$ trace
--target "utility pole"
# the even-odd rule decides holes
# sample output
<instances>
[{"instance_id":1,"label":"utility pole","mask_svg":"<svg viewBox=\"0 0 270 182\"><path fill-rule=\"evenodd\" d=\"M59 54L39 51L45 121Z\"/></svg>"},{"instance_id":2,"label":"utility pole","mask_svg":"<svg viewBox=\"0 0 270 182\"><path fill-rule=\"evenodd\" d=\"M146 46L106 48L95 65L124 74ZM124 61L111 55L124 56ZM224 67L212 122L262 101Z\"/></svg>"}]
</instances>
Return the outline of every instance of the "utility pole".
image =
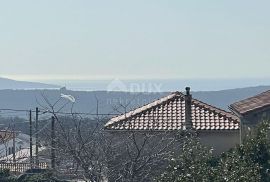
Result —
<instances>
[{"instance_id":1,"label":"utility pole","mask_svg":"<svg viewBox=\"0 0 270 182\"><path fill-rule=\"evenodd\" d=\"M17 162L16 161L16 160L15 151L16 153L15 139L16 135L15 137L15 123L13 126L13 132L12 133L13 137L12 135L13 139L13 145L12 149L13 157L13 163Z\"/></svg>"},{"instance_id":2,"label":"utility pole","mask_svg":"<svg viewBox=\"0 0 270 182\"><path fill-rule=\"evenodd\" d=\"M52 116L51 131L51 168L54 169L55 169L55 161L56 163L55 158L56 158L55 155L55 118L56 117Z\"/></svg>"},{"instance_id":3,"label":"utility pole","mask_svg":"<svg viewBox=\"0 0 270 182\"><path fill-rule=\"evenodd\" d=\"M39 147L38 149L39 145L38 132L38 127L39 129L38 125L39 123L38 122L39 110L37 106L36 108L36 121L35 125L36 123L35 127L35 131L36 145L35 143L36 149L35 147L36 151L35 149L36 159L36 166L39 166L39 160L38 151Z\"/></svg>"},{"instance_id":4,"label":"utility pole","mask_svg":"<svg viewBox=\"0 0 270 182\"><path fill-rule=\"evenodd\" d=\"M30 110L29 113L29 118L30 132L30 164L32 170L33 164L33 155L32 151L33 147L32 134L32 110Z\"/></svg>"},{"instance_id":5,"label":"utility pole","mask_svg":"<svg viewBox=\"0 0 270 182\"><path fill-rule=\"evenodd\" d=\"M96 118L99 123L99 101L96 95L95 94L96 102L96 117L98 118Z\"/></svg>"}]
</instances>

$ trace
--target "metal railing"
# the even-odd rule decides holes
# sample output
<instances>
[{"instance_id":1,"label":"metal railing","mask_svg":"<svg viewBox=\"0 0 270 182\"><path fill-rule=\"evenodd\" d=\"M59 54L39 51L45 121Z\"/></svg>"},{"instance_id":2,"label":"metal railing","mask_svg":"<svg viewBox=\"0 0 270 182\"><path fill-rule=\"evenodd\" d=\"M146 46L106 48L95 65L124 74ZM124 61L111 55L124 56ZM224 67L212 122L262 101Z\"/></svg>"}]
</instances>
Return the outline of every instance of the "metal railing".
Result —
<instances>
[{"instance_id":1,"label":"metal railing","mask_svg":"<svg viewBox=\"0 0 270 182\"><path fill-rule=\"evenodd\" d=\"M0 169L8 169L12 172L15 172L22 173L29 169L31 169L31 164L29 163L0 163ZM39 163L39 165L38 166L34 165L32 165L32 168L45 169L49 168L48 167L48 164L44 162L43 163Z\"/></svg>"}]
</instances>

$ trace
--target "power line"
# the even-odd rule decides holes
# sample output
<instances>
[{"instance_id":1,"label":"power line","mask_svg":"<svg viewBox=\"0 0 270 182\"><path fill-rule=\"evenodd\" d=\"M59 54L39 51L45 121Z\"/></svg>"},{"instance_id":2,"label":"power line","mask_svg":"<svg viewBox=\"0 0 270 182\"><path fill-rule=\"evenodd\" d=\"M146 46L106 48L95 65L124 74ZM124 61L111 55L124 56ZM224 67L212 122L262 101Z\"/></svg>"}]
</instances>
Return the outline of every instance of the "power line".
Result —
<instances>
[{"instance_id":1,"label":"power line","mask_svg":"<svg viewBox=\"0 0 270 182\"><path fill-rule=\"evenodd\" d=\"M6 108L2 108L1 110L0 108L0 111L8 111L21 112L29 112L29 110L15 109ZM36 112L34 110L31 112Z\"/></svg>"},{"instance_id":2,"label":"power line","mask_svg":"<svg viewBox=\"0 0 270 182\"><path fill-rule=\"evenodd\" d=\"M40 110L38 111L42 111L44 112L40 114L44 114L48 113L63 114L69 114L67 115L73 114L88 115L103 115L101 116L108 115L112 116L116 115L119 115L119 113L95 113L79 112L63 112L57 111L59 112L54 112L46 110ZM0 111L7 111L22 112L27 112L27 114L30 110L25 110L9 109L0 109ZM37 112L35 110L31 110L32 113L33 113Z\"/></svg>"},{"instance_id":3,"label":"power line","mask_svg":"<svg viewBox=\"0 0 270 182\"><path fill-rule=\"evenodd\" d=\"M120 114L112 113L94 113L78 112L53 112L46 110L41 110L39 111L43 111L44 115L46 113L64 114L71 115L75 114L76 115L85 115L98 116L96 115L105 116L113 116L118 115ZM7 111L20 112L25 112L29 113L30 110L13 109L8 108L6 109L2 108L1 110L0 108L0 114L2 110L3 111ZM32 114L33 113L37 112L35 110L31 110Z\"/></svg>"},{"instance_id":4,"label":"power line","mask_svg":"<svg viewBox=\"0 0 270 182\"><path fill-rule=\"evenodd\" d=\"M105 116L113 116L118 115L120 114L112 113L106 113L108 114L102 113L92 113L78 112L57 112L45 111L43 112L54 114L52 113L56 114L60 114L73 115L85 115L98 116L96 115Z\"/></svg>"}]
</instances>

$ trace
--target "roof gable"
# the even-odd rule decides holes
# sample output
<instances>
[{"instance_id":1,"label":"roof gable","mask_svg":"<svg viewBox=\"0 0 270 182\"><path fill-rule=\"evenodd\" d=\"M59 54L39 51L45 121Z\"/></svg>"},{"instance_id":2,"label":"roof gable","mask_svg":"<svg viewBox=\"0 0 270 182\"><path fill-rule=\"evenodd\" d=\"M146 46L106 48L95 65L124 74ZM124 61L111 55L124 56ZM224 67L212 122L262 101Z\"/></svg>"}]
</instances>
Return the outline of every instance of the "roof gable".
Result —
<instances>
[{"instance_id":1,"label":"roof gable","mask_svg":"<svg viewBox=\"0 0 270 182\"><path fill-rule=\"evenodd\" d=\"M180 130L185 129L185 95L179 92L174 92L174 93L148 104L122 115L113 118L105 124L105 129L110 130L174 130ZM196 99L192 99L191 113L192 119L192 127L197 130L235 130L239 129L239 122L238 118L234 115L230 113L207 104Z\"/></svg>"}]
</instances>

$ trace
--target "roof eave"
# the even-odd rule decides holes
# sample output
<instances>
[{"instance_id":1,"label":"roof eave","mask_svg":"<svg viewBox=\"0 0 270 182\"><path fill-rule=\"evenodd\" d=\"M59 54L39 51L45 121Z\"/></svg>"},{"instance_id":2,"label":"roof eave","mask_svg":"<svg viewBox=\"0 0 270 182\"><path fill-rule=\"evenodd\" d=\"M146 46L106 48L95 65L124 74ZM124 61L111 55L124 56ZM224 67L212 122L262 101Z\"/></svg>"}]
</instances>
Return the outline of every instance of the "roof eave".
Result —
<instances>
[{"instance_id":1,"label":"roof eave","mask_svg":"<svg viewBox=\"0 0 270 182\"><path fill-rule=\"evenodd\" d=\"M230 109L228 110L232 111L233 115L234 114L239 118L240 118L244 115L241 113L236 109L235 108L233 105L231 105L227 107Z\"/></svg>"}]
</instances>

